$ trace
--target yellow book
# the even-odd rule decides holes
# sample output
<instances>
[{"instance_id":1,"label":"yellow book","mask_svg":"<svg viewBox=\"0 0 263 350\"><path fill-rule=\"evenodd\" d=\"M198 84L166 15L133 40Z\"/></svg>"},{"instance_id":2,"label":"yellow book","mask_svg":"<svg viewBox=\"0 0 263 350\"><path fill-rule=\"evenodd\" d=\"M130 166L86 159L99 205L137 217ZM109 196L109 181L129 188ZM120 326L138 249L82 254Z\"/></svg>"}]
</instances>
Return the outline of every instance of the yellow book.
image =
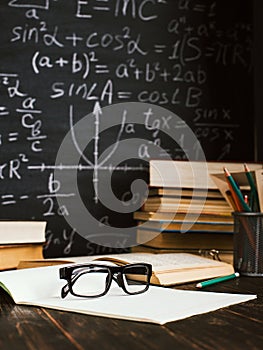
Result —
<instances>
[{"instance_id":1,"label":"yellow book","mask_svg":"<svg viewBox=\"0 0 263 350\"><path fill-rule=\"evenodd\" d=\"M189 249L208 249L229 250L233 250L233 234L229 233L221 233L188 232L184 233L169 231L158 232L157 230L149 229L137 229L137 235L136 239L138 244L142 244L146 246L157 248Z\"/></svg>"},{"instance_id":2,"label":"yellow book","mask_svg":"<svg viewBox=\"0 0 263 350\"><path fill-rule=\"evenodd\" d=\"M211 233L215 232L217 233L222 232L229 233L233 233L234 224L230 223L224 223L202 222L195 222L185 221L181 222L179 221L175 222L175 221L171 222L159 221L138 221L138 228L143 224L143 228L151 229L161 231L166 230L164 231L181 232L201 232Z\"/></svg>"},{"instance_id":3,"label":"yellow book","mask_svg":"<svg viewBox=\"0 0 263 350\"><path fill-rule=\"evenodd\" d=\"M30 259L43 259L43 243L36 243L30 244L26 243L24 244L10 244L0 245L0 270L13 269L17 268L18 265L21 260Z\"/></svg>"},{"instance_id":4,"label":"yellow book","mask_svg":"<svg viewBox=\"0 0 263 350\"><path fill-rule=\"evenodd\" d=\"M197 218L195 214L187 213L176 213L172 216L171 212L163 212L143 211L142 210L133 213L133 217L135 220L154 221L161 220L165 221L169 220L170 221L172 220L176 222L179 221L184 221L187 215L187 220L191 220L191 216L192 217L192 221L199 222L223 223L226 223L233 224L233 219L232 215L226 214L228 215L223 215L223 213L205 214L203 213Z\"/></svg>"}]
</instances>

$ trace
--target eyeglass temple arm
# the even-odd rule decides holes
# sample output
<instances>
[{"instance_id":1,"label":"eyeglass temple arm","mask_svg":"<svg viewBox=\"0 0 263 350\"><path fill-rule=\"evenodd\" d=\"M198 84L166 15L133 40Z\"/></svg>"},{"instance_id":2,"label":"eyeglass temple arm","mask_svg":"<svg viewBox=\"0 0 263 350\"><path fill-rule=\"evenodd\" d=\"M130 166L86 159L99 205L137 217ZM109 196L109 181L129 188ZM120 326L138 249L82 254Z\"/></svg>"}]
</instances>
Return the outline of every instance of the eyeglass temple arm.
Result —
<instances>
[{"instance_id":1,"label":"eyeglass temple arm","mask_svg":"<svg viewBox=\"0 0 263 350\"><path fill-rule=\"evenodd\" d=\"M68 282L66 285L62 287L61 292L61 297L64 298L66 297L69 292L69 287Z\"/></svg>"}]
</instances>

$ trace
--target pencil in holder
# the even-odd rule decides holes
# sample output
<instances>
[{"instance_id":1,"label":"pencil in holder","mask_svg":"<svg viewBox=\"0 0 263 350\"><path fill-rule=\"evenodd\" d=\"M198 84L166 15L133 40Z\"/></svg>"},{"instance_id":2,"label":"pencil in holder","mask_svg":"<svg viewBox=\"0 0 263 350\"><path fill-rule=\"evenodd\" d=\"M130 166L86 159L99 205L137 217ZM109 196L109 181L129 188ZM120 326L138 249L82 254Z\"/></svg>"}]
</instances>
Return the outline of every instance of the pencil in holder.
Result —
<instances>
[{"instance_id":1,"label":"pencil in holder","mask_svg":"<svg viewBox=\"0 0 263 350\"><path fill-rule=\"evenodd\" d=\"M263 213L249 212L233 212L234 222L234 238L233 242L234 250L234 267L241 275L252 276L263 276Z\"/></svg>"}]
</instances>

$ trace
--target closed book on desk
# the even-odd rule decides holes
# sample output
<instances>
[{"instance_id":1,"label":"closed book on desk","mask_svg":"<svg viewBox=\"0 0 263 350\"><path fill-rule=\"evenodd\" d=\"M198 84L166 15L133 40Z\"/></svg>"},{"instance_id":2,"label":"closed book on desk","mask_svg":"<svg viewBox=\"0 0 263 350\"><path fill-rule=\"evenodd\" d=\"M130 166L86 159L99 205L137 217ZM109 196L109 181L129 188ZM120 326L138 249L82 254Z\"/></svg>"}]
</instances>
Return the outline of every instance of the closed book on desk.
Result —
<instances>
[{"instance_id":1,"label":"closed book on desk","mask_svg":"<svg viewBox=\"0 0 263 350\"><path fill-rule=\"evenodd\" d=\"M155 187L166 187L189 188L196 189L201 188L214 189L218 189L217 185L214 182L211 177L212 174L216 174L222 172L223 167L227 167L230 172L244 171L244 164L235 162L213 162L191 161L151 160L149 166L149 175L150 173L149 185ZM257 163L248 163L250 170L263 169L263 164Z\"/></svg>"},{"instance_id":2,"label":"closed book on desk","mask_svg":"<svg viewBox=\"0 0 263 350\"><path fill-rule=\"evenodd\" d=\"M171 222L163 220L157 221L146 221L138 220L138 229L142 225L144 225L140 228L151 230L151 229L161 231L183 232L187 231L188 232L197 232L212 233L216 232L217 233L221 232L228 233L233 233L233 224L229 223L203 222L195 221L197 222L187 221L173 221Z\"/></svg>"},{"instance_id":3,"label":"closed book on desk","mask_svg":"<svg viewBox=\"0 0 263 350\"><path fill-rule=\"evenodd\" d=\"M224 197L216 199L215 198L197 197L176 196L168 196L164 195L162 196L149 196L147 200L146 199L146 203L157 204L164 204L172 206L178 205L179 207L182 205L203 205L206 207L218 207L229 208L229 206Z\"/></svg>"},{"instance_id":4,"label":"closed book on desk","mask_svg":"<svg viewBox=\"0 0 263 350\"><path fill-rule=\"evenodd\" d=\"M142 244L149 247L158 248L189 249L211 249L228 250L233 251L233 233L212 232L208 233L202 232L193 232L189 231L185 233L178 232L174 231L167 231L165 230L161 232L159 230L149 229L137 229L137 243Z\"/></svg>"},{"instance_id":5,"label":"closed book on desk","mask_svg":"<svg viewBox=\"0 0 263 350\"><path fill-rule=\"evenodd\" d=\"M17 268L18 265L21 260L32 259L43 259L43 243L35 243L31 244L29 243L21 244L23 243L19 244L10 244L0 245L0 270L13 269Z\"/></svg>"},{"instance_id":6,"label":"closed book on desk","mask_svg":"<svg viewBox=\"0 0 263 350\"><path fill-rule=\"evenodd\" d=\"M226 214L228 215L223 215L223 213L217 212L219 213L207 214L200 214L197 218L196 214L187 213L179 213L177 212L172 215L171 212L164 212L144 211L140 210L133 213L133 218L139 221L141 220L154 222L157 221L169 221L176 222L180 221L189 220L194 221L199 223L206 222L218 224L229 224L233 225L233 219L232 215Z\"/></svg>"},{"instance_id":7,"label":"closed book on desk","mask_svg":"<svg viewBox=\"0 0 263 350\"><path fill-rule=\"evenodd\" d=\"M233 210L225 200L213 201L206 200L200 201L196 201L194 200L181 198L177 199L165 197L161 197L157 198L153 197L149 197L142 206L142 211L155 211L164 212L185 213L189 212L197 214L216 214L219 212L224 215L229 215L230 217Z\"/></svg>"},{"instance_id":8,"label":"closed book on desk","mask_svg":"<svg viewBox=\"0 0 263 350\"><path fill-rule=\"evenodd\" d=\"M46 221L16 221L0 220L0 244L8 244L31 243L41 243L45 242L45 235Z\"/></svg>"},{"instance_id":9,"label":"closed book on desk","mask_svg":"<svg viewBox=\"0 0 263 350\"><path fill-rule=\"evenodd\" d=\"M9 269L15 269L21 260L30 259L39 259L43 258L43 246L45 242L45 233L46 221L10 221L6 220L4 221L0 221L0 270Z\"/></svg>"},{"instance_id":10,"label":"closed book on desk","mask_svg":"<svg viewBox=\"0 0 263 350\"><path fill-rule=\"evenodd\" d=\"M223 197L221 193L218 189L197 189L193 190L192 188L172 187L165 187L167 188L159 187L154 187L150 186L148 192L149 190L148 196L178 196L199 197L204 198L202 197L222 199Z\"/></svg>"}]
</instances>

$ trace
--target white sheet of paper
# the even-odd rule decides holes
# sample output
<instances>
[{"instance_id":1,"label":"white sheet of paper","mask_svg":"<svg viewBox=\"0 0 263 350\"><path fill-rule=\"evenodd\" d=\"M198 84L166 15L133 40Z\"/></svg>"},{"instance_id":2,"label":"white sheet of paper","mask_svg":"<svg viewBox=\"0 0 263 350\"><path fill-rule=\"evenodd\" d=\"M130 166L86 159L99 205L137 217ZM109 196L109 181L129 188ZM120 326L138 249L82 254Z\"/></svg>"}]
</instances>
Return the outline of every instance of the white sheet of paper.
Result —
<instances>
[{"instance_id":1,"label":"white sheet of paper","mask_svg":"<svg viewBox=\"0 0 263 350\"><path fill-rule=\"evenodd\" d=\"M60 296L61 287L67 282L59 279L59 268L62 266L50 266L48 267L0 272L0 281L9 291L14 300L18 304L25 304L38 306L93 315L123 319L161 324L186 318L195 315L205 313L235 304L255 299L256 295L229 294L225 293L216 293L200 291L189 291L151 286L149 290L142 294L132 296L124 293L118 286L112 285L108 294L102 297L90 299L84 299L75 297L68 295L64 300Z\"/></svg>"}]
</instances>

